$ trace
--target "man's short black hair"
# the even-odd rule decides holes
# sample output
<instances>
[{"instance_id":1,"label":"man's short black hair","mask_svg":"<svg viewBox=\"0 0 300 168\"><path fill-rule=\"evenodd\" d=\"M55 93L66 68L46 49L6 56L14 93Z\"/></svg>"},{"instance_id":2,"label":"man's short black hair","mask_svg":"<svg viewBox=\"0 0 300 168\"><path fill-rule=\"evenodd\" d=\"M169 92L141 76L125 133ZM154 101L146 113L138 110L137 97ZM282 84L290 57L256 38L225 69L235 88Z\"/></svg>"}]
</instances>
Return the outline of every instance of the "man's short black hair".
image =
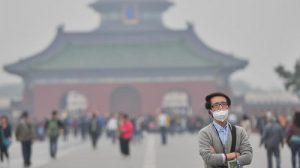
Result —
<instances>
[{"instance_id":1,"label":"man's short black hair","mask_svg":"<svg viewBox=\"0 0 300 168\"><path fill-rule=\"evenodd\" d=\"M27 118L28 118L28 112L27 111L23 111L20 117L20 118L24 118L22 119Z\"/></svg>"},{"instance_id":2,"label":"man's short black hair","mask_svg":"<svg viewBox=\"0 0 300 168\"><path fill-rule=\"evenodd\" d=\"M296 111L294 114L293 122L296 127L300 128L300 111Z\"/></svg>"},{"instance_id":3,"label":"man's short black hair","mask_svg":"<svg viewBox=\"0 0 300 168\"><path fill-rule=\"evenodd\" d=\"M52 116L55 116L59 113L55 110L52 111Z\"/></svg>"},{"instance_id":4,"label":"man's short black hair","mask_svg":"<svg viewBox=\"0 0 300 168\"><path fill-rule=\"evenodd\" d=\"M205 107L208 111L209 110L211 109L211 102L210 102L213 97L220 96L225 98L228 105L229 107L231 104L231 100L226 94L219 92L216 92L212 93L206 96L205 99L206 100Z\"/></svg>"}]
</instances>

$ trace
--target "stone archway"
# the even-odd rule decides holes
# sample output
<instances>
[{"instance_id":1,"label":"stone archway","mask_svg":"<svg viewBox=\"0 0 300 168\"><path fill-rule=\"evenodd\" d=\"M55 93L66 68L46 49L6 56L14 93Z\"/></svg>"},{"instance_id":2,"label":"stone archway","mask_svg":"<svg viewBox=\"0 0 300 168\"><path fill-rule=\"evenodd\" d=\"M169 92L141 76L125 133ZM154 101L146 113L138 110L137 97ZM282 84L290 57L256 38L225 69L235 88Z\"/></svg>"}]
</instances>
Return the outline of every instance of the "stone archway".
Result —
<instances>
[{"instance_id":1,"label":"stone archway","mask_svg":"<svg viewBox=\"0 0 300 168\"><path fill-rule=\"evenodd\" d=\"M172 90L168 92L163 96L163 97L161 106L163 110L167 112L172 115L184 115L184 116L188 115L192 113L191 100L191 99L187 92L186 92L182 90Z\"/></svg>"},{"instance_id":2,"label":"stone archway","mask_svg":"<svg viewBox=\"0 0 300 168\"><path fill-rule=\"evenodd\" d=\"M60 101L60 110L64 112L68 113L69 116L77 116L81 115L81 113L86 111L88 106L88 100L86 96L77 91L73 90L71 91L69 91L65 94L63 96Z\"/></svg>"},{"instance_id":3,"label":"stone archway","mask_svg":"<svg viewBox=\"0 0 300 168\"><path fill-rule=\"evenodd\" d=\"M115 89L112 93L110 101L110 112L118 112L122 111L123 112L137 114L141 113L141 97L138 91L134 88L129 86L124 86L126 87L122 87Z\"/></svg>"}]
</instances>

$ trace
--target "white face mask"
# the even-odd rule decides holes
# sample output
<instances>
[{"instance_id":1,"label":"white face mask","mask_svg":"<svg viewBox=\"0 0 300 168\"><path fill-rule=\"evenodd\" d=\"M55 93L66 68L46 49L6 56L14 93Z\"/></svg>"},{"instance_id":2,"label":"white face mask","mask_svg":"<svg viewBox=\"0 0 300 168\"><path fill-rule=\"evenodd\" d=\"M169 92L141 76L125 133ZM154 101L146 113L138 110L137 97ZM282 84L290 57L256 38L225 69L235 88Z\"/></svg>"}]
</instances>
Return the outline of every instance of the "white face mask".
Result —
<instances>
[{"instance_id":1,"label":"white face mask","mask_svg":"<svg viewBox=\"0 0 300 168\"><path fill-rule=\"evenodd\" d=\"M213 116L213 118L219 121L223 122L227 119L229 111L227 110L217 110L219 111L211 112Z\"/></svg>"}]
</instances>

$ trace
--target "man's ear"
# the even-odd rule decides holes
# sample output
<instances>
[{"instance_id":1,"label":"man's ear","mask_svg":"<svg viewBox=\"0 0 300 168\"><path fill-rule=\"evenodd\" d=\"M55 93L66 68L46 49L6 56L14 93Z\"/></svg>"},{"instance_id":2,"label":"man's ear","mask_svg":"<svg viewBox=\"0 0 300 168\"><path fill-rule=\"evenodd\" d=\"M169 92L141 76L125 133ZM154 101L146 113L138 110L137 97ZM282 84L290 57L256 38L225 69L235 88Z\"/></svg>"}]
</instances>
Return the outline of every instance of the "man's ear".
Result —
<instances>
[{"instance_id":1,"label":"man's ear","mask_svg":"<svg viewBox=\"0 0 300 168\"><path fill-rule=\"evenodd\" d=\"M211 111L209 109L208 112L210 121L213 121L214 119L214 118Z\"/></svg>"},{"instance_id":2,"label":"man's ear","mask_svg":"<svg viewBox=\"0 0 300 168\"><path fill-rule=\"evenodd\" d=\"M211 116L213 116L211 111L209 110L208 109L208 114Z\"/></svg>"}]
</instances>

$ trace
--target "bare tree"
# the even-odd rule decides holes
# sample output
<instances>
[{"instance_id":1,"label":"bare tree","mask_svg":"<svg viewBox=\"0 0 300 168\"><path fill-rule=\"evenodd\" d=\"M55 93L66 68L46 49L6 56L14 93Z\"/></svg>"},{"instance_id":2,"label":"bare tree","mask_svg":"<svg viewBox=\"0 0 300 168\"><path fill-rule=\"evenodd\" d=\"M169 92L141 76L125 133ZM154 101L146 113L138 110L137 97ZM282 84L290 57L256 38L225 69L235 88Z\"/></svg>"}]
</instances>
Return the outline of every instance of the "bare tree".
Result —
<instances>
[{"instance_id":1,"label":"bare tree","mask_svg":"<svg viewBox=\"0 0 300 168\"><path fill-rule=\"evenodd\" d=\"M295 93L300 97L300 61L297 61L294 67L294 72L291 72L287 70L281 65L280 65L276 67L275 66L275 70L280 77L284 79L284 83L285 89L291 91Z\"/></svg>"}]
</instances>

